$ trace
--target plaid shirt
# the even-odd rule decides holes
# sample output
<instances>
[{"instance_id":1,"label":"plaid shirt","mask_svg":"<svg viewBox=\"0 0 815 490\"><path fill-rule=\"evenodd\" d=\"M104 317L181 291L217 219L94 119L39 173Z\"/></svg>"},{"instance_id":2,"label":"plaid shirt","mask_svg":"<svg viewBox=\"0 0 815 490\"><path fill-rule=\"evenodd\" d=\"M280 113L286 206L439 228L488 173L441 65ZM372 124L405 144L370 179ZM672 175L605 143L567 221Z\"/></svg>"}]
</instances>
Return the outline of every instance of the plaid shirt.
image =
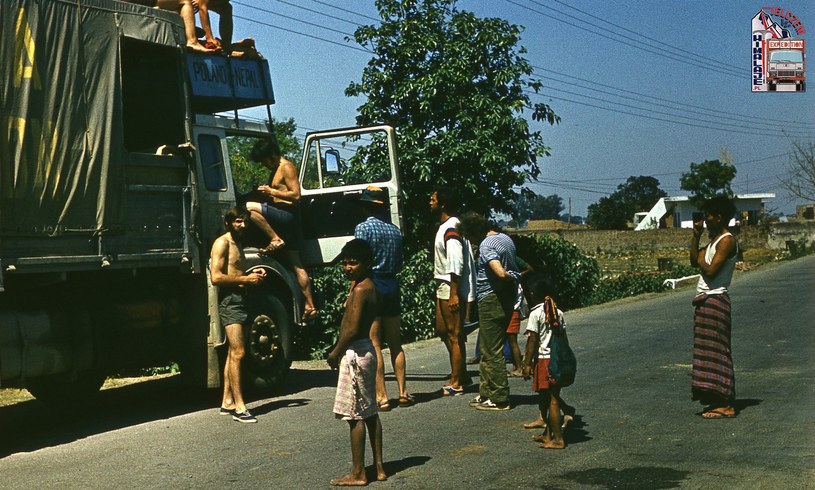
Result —
<instances>
[{"instance_id":1,"label":"plaid shirt","mask_svg":"<svg viewBox=\"0 0 815 490\"><path fill-rule=\"evenodd\" d=\"M371 216L355 227L354 237L367 241L371 246L374 256L372 271L376 274L395 274L401 271L403 263L402 250L402 236L400 230L395 225L385 222L375 216Z\"/></svg>"}]
</instances>

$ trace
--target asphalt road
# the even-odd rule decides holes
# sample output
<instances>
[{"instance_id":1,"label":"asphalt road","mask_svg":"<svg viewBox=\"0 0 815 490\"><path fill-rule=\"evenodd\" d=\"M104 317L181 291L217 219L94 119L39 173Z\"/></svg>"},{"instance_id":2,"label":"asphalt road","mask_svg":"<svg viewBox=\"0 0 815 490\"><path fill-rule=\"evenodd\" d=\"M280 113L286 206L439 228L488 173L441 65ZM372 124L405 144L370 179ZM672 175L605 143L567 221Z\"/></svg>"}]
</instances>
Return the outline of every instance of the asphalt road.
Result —
<instances>
[{"instance_id":1,"label":"asphalt road","mask_svg":"<svg viewBox=\"0 0 815 490\"><path fill-rule=\"evenodd\" d=\"M563 392L565 399L578 409L578 419L567 435L568 446L564 451L540 450L520 424L534 418L538 406L528 382L512 377L511 412L479 412L466 405L472 395L443 398L435 394L448 371L444 349L437 339L407 346L409 387L420 403L382 414L387 481L373 483L374 488L777 488L782 489L815 488L815 393L814 326L815 256L736 276L732 289L734 325L733 341L739 417L725 420L705 420L697 415L700 407L690 402L692 288L628 300L566 313L571 342L579 360L577 383ZM245 425L217 415L218 394L182 389L173 378L103 392L96 410L54 414L31 401L0 409L0 488L327 488L329 479L345 474L351 466L347 425L331 416L335 375L317 364L296 364L285 394L249 404L261 422ZM467 348L472 353L474 333Z\"/></svg>"}]
</instances>

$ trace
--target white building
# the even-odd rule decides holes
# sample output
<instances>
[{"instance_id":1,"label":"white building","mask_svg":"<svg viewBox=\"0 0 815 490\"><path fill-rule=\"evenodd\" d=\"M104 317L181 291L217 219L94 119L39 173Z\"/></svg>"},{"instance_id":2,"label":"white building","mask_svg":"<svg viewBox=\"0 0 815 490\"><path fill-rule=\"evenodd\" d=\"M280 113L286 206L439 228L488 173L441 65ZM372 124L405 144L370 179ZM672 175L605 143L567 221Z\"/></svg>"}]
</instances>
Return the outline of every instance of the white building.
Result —
<instances>
[{"instance_id":1,"label":"white building","mask_svg":"<svg viewBox=\"0 0 815 490\"><path fill-rule=\"evenodd\" d=\"M690 203L688 196L662 197L644 217L639 217L635 230L645 230L676 227L687 228L693 228L693 222L704 218L703 213ZM764 205L767 200L775 198L775 193L762 193L758 194L736 194L734 201L737 211L737 215L742 223L755 224L764 213ZM735 218L730 221L731 226L735 224Z\"/></svg>"}]
</instances>

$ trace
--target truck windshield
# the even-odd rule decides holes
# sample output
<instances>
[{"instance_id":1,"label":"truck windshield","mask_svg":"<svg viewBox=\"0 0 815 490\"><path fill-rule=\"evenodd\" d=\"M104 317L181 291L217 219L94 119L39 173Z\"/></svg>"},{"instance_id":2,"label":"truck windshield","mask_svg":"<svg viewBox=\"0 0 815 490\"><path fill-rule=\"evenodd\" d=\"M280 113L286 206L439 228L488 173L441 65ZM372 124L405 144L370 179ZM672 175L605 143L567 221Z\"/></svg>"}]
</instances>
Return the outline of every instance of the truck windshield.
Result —
<instances>
[{"instance_id":1,"label":"truck windshield","mask_svg":"<svg viewBox=\"0 0 815 490\"><path fill-rule=\"evenodd\" d=\"M802 52L798 51L775 51L770 54L770 62L799 63L803 62L803 57Z\"/></svg>"}]
</instances>

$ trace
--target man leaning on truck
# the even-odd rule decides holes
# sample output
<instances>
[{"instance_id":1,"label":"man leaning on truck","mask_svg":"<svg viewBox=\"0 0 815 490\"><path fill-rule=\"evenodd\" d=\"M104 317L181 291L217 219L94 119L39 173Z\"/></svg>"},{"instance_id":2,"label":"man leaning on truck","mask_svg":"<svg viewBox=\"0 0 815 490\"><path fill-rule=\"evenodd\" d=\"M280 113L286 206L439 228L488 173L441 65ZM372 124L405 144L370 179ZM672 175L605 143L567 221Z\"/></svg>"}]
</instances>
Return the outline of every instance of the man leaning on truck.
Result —
<instances>
[{"instance_id":1,"label":"man leaning on truck","mask_svg":"<svg viewBox=\"0 0 815 490\"><path fill-rule=\"evenodd\" d=\"M242 396L240 371L241 361L244 356L244 340L243 329L249 319L246 294L246 287L257 287L265 279L265 270L256 269L247 274L243 272L245 268L245 258L242 241L250 214L246 209L234 207L225 212L224 221L227 231L214 241L211 253L210 270L211 281L214 286L218 286L219 308L219 315L228 339L228 351L224 371L224 389L220 415L231 415L234 420L244 423L253 423L258 421L247 409Z\"/></svg>"}]
</instances>

